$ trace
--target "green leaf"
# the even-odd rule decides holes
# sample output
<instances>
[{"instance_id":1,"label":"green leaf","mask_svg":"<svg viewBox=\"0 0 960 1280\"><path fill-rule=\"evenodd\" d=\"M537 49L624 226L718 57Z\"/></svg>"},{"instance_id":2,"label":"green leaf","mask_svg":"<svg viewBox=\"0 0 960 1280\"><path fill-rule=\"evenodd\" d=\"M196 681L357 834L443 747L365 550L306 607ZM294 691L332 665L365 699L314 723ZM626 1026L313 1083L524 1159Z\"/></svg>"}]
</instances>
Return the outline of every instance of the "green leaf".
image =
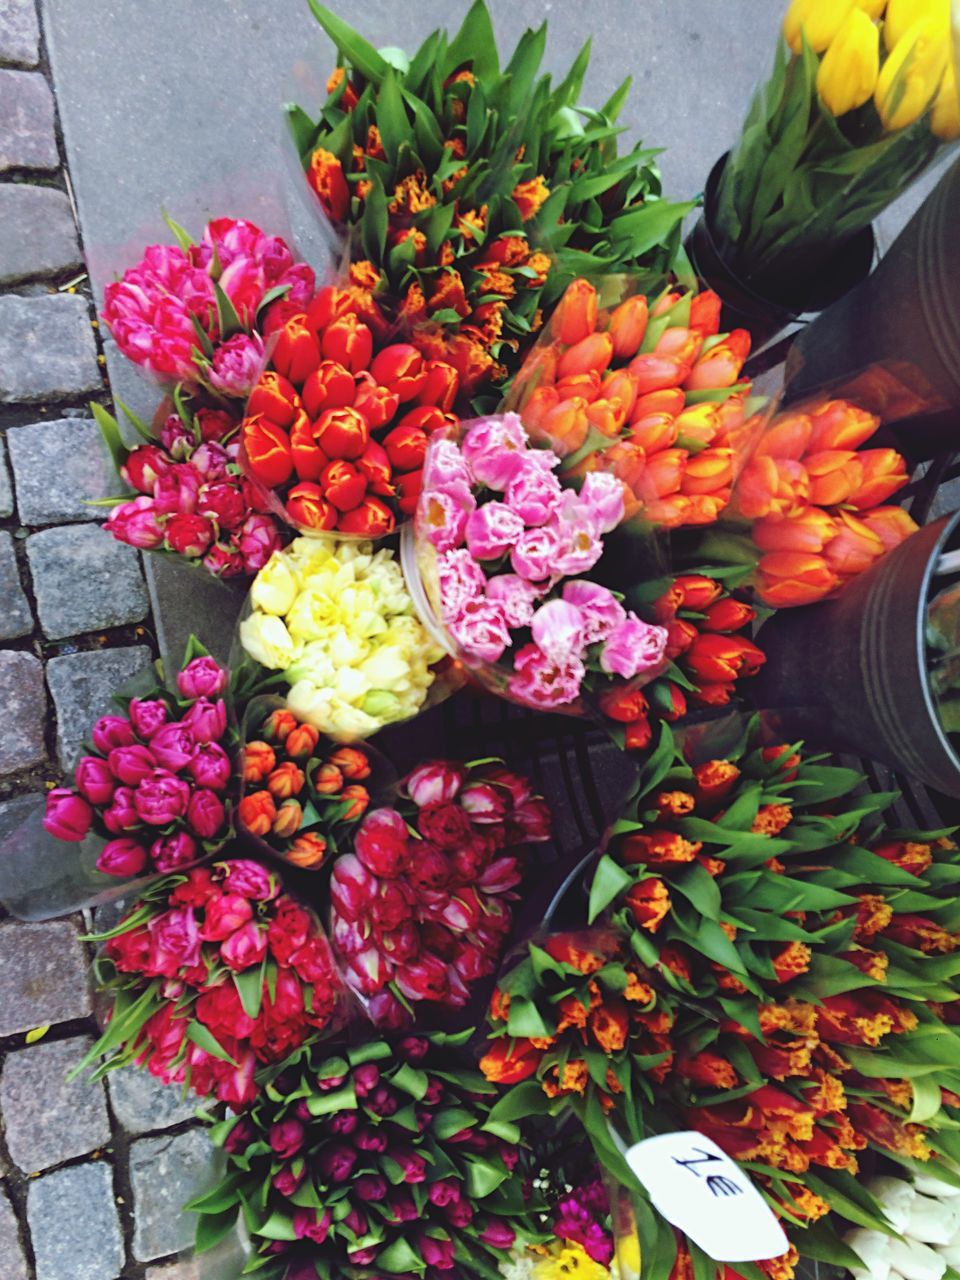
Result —
<instances>
[{"instance_id":1,"label":"green leaf","mask_svg":"<svg viewBox=\"0 0 960 1280\"><path fill-rule=\"evenodd\" d=\"M101 435L111 454L115 468L119 472L128 459L130 452L121 435L118 422L103 406L96 402L91 402L91 408L95 419L100 429Z\"/></svg>"},{"instance_id":2,"label":"green leaf","mask_svg":"<svg viewBox=\"0 0 960 1280\"><path fill-rule=\"evenodd\" d=\"M398 75L392 67L387 70L382 83L378 99L377 121L384 149L390 162L395 163L402 145L413 140L413 133L407 115Z\"/></svg>"},{"instance_id":3,"label":"green leaf","mask_svg":"<svg viewBox=\"0 0 960 1280\"><path fill-rule=\"evenodd\" d=\"M424 1097L428 1086L428 1078L425 1072L415 1069L405 1062L391 1075L391 1083L398 1088L409 1094L418 1101Z\"/></svg>"},{"instance_id":4,"label":"green leaf","mask_svg":"<svg viewBox=\"0 0 960 1280\"><path fill-rule=\"evenodd\" d=\"M241 973L234 972L233 978L244 1012L249 1017L255 1020L258 1016L262 1005L264 982L264 969L262 965Z\"/></svg>"},{"instance_id":5,"label":"green leaf","mask_svg":"<svg viewBox=\"0 0 960 1280\"><path fill-rule=\"evenodd\" d=\"M696 202L671 202L659 200L646 203L640 208L615 218L609 225L609 234L613 241L629 239L631 257L639 257L665 241L673 231L696 206Z\"/></svg>"},{"instance_id":6,"label":"green leaf","mask_svg":"<svg viewBox=\"0 0 960 1280\"><path fill-rule=\"evenodd\" d=\"M386 197L381 183L375 180L366 198L361 223L361 234L364 253L367 258L374 262L382 261L388 231L388 214Z\"/></svg>"},{"instance_id":7,"label":"green leaf","mask_svg":"<svg viewBox=\"0 0 960 1280\"><path fill-rule=\"evenodd\" d=\"M247 317L241 319L228 296L217 281L213 281L213 286L217 306L218 324L221 342L242 331L253 322L254 317Z\"/></svg>"},{"instance_id":8,"label":"green leaf","mask_svg":"<svg viewBox=\"0 0 960 1280\"><path fill-rule=\"evenodd\" d=\"M316 19L336 46L340 54L367 79L378 85L387 72L389 64L383 59L374 47L345 22L316 0L307 0Z\"/></svg>"},{"instance_id":9,"label":"green leaf","mask_svg":"<svg viewBox=\"0 0 960 1280\"><path fill-rule=\"evenodd\" d=\"M468 12L459 31L450 44L446 54L443 73L445 79L463 65L470 65L477 79L483 81L497 76L499 72L499 61L496 39L489 13L483 0L475 0Z\"/></svg>"},{"instance_id":10,"label":"green leaf","mask_svg":"<svg viewBox=\"0 0 960 1280\"><path fill-rule=\"evenodd\" d=\"M227 1052L206 1026L196 1021L191 1021L188 1025L186 1035L193 1043L215 1058L237 1066L236 1060Z\"/></svg>"},{"instance_id":11,"label":"green leaf","mask_svg":"<svg viewBox=\"0 0 960 1280\"><path fill-rule=\"evenodd\" d=\"M471 1196L477 1199L483 1199L489 1196L510 1176L506 1168L501 1164L495 1164L480 1157L468 1156L466 1160L466 1187Z\"/></svg>"},{"instance_id":12,"label":"green leaf","mask_svg":"<svg viewBox=\"0 0 960 1280\"><path fill-rule=\"evenodd\" d=\"M700 863L693 863L674 874L670 880L670 886L682 893L707 920L719 921L722 900L720 889L716 881Z\"/></svg>"},{"instance_id":13,"label":"green leaf","mask_svg":"<svg viewBox=\"0 0 960 1280\"><path fill-rule=\"evenodd\" d=\"M162 215L166 224L174 236L179 247L185 252L189 251L193 247L194 243L189 233L163 209Z\"/></svg>"},{"instance_id":14,"label":"green leaf","mask_svg":"<svg viewBox=\"0 0 960 1280\"><path fill-rule=\"evenodd\" d=\"M423 1265L420 1257L403 1237L398 1237L385 1249L377 1253L376 1263L377 1267L391 1274L406 1276L417 1276L421 1271Z\"/></svg>"},{"instance_id":15,"label":"green leaf","mask_svg":"<svg viewBox=\"0 0 960 1280\"><path fill-rule=\"evenodd\" d=\"M942 1100L942 1094L940 1086L933 1080L929 1078L923 1078L912 1081L913 1103L909 1119L911 1123L927 1123L934 1117L941 1108Z\"/></svg>"},{"instance_id":16,"label":"green leaf","mask_svg":"<svg viewBox=\"0 0 960 1280\"><path fill-rule=\"evenodd\" d=\"M351 1084L343 1088L326 1093L315 1094L307 1099L307 1107L311 1116L316 1117L335 1113L341 1109L346 1110L356 1109L358 1104L353 1085Z\"/></svg>"},{"instance_id":17,"label":"green leaf","mask_svg":"<svg viewBox=\"0 0 960 1280\"><path fill-rule=\"evenodd\" d=\"M445 1141L460 1131L474 1127L477 1123L477 1113L461 1108L443 1108L437 1112L431 1126L431 1130L439 1141Z\"/></svg>"},{"instance_id":18,"label":"green leaf","mask_svg":"<svg viewBox=\"0 0 960 1280\"><path fill-rule=\"evenodd\" d=\"M488 1118L488 1123L502 1123L520 1120L532 1115L547 1114L550 1104L539 1083L534 1080L527 1080L509 1089L491 1109Z\"/></svg>"},{"instance_id":19,"label":"green leaf","mask_svg":"<svg viewBox=\"0 0 960 1280\"><path fill-rule=\"evenodd\" d=\"M590 889L588 917L588 924L592 925L599 916L618 896L629 888L634 878L608 855L604 855L597 866Z\"/></svg>"},{"instance_id":20,"label":"green leaf","mask_svg":"<svg viewBox=\"0 0 960 1280\"><path fill-rule=\"evenodd\" d=\"M218 1213L205 1213L197 1222L195 1237L195 1250L198 1255L210 1250L227 1237L236 1225L240 1205L235 1205Z\"/></svg>"},{"instance_id":21,"label":"green leaf","mask_svg":"<svg viewBox=\"0 0 960 1280\"><path fill-rule=\"evenodd\" d=\"M514 996L511 1000L508 1021L508 1034L513 1037L547 1037L552 1033L546 1025L536 1005L532 1001Z\"/></svg>"}]
</instances>

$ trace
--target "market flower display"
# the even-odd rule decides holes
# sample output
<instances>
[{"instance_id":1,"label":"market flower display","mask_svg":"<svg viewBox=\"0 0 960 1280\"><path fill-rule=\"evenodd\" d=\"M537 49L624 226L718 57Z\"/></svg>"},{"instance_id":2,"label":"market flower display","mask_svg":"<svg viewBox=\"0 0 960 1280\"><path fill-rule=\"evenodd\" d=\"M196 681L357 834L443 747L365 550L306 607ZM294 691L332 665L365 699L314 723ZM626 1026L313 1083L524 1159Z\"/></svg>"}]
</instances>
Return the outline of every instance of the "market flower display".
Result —
<instances>
[{"instance_id":1,"label":"market flower display","mask_svg":"<svg viewBox=\"0 0 960 1280\"><path fill-rule=\"evenodd\" d=\"M95 836L99 847L96 868L105 875L128 879L151 873L169 873L183 870L221 848L231 835L233 766L231 755L234 738L223 697L230 674L191 641L187 662L177 674L175 691L162 687L126 701L125 714L109 714L98 719L91 729L92 753L82 757L75 769L73 787L56 787L47 793L44 829L54 839L75 844Z\"/></svg>"},{"instance_id":2,"label":"market flower display","mask_svg":"<svg viewBox=\"0 0 960 1280\"><path fill-rule=\"evenodd\" d=\"M368 814L355 834L352 851L336 860L331 877L331 936L349 986L366 1001L373 1022L389 1028L406 1024L411 1008L426 1000L451 1009L465 1006L474 984L495 972L513 921L511 906L525 877L527 846L550 839L551 816L543 798L534 794L530 781L498 764L473 765L444 760L422 763L401 783L399 808L377 808Z\"/></svg>"},{"instance_id":3,"label":"market flower display","mask_svg":"<svg viewBox=\"0 0 960 1280\"><path fill-rule=\"evenodd\" d=\"M290 688L287 701L292 713L336 741L365 738L385 725L412 718L423 706L436 678L435 665L443 659L416 616L399 567L390 550L375 551L370 542L339 543L333 540L298 537L286 550L276 551L254 580L250 594L251 612L239 626L244 651L265 669L282 672Z\"/></svg>"},{"instance_id":4,"label":"market flower display","mask_svg":"<svg viewBox=\"0 0 960 1280\"><path fill-rule=\"evenodd\" d=\"M282 892L278 876L256 861L231 858L160 880L148 889L115 929L101 939L105 945L97 967L101 984L115 1000L110 1023L81 1066L93 1065L104 1055L96 1075L135 1061L165 1083L184 1083L195 1092L240 1110L259 1096L255 1077L259 1066L283 1061L290 1053L329 1029L339 1012L342 989L326 940L313 913Z\"/></svg>"},{"instance_id":5,"label":"market flower display","mask_svg":"<svg viewBox=\"0 0 960 1280\"><path fill-rule=\"evenodd\" d=\"M389 534L416 506L425 451L431 432L459 421L450 411L459 391L458 372L445 361L426 359L410 343L383 338L388 326L375 300L359 301L357 286L329 286L321 289L304 310L288 303L273 327L270 364L252 391L241 428L244 468L291 524L309 530L330 530L373 539Z\"/></svg>"},{"instance_id":6,"label":"market flower display","mask_svg":"<svg viewBox=\"0 0 960 1280\"><path fill-rule=\"evenodd\" d=\"M436 439L429 445L415 527L430 602L448 633L451 652L514 700L537 709L576 708L582 690L608 686L614 679L645 684L664 669L667 632L624 608L615 593L588 576L603 555L605 535L618 525L624 512L621 486L613 476L588 474L579 490L564 488L553 473L558 461L553 453L532 446L516 413L473 421L459 439Z\"/></svg>"}]
</instances>

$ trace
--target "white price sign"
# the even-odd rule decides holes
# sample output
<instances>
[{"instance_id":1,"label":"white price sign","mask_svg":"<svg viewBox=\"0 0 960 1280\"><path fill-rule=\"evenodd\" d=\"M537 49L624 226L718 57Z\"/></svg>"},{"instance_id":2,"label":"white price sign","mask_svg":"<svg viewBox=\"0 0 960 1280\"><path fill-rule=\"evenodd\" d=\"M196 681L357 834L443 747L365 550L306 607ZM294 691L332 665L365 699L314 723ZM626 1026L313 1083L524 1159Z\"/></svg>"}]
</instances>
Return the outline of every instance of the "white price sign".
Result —
<instances>
[{"instance_id":1,"label":"white price sign","mask_svg":"<svg viewBox=\"0 0 960 1280\"><path fill-rule=\"evenodd\" d=\"M683 1131L653 1137L631 1147L625 1153L626 1160L647 1191L654 1206L670 1224L684 1232L708 1256L719 1262L761 1261L780 1256L788 1250L790 1244L778 1220L745 1172L710 1139L696 1131Z\"/></svg>"}]
</instances>

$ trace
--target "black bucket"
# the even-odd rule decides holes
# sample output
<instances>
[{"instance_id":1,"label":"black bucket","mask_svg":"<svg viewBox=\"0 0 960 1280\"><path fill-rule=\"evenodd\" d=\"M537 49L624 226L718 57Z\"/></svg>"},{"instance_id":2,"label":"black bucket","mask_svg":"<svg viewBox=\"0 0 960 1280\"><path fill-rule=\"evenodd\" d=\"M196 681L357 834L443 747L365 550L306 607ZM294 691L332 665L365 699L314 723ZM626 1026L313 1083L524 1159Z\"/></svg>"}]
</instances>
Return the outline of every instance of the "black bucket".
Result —
<instances>
[{"instance_id":1,"label":"black bucket","mask_svg":"<svg viewBox=\"0 0 960 1280\"><path fill-rule=\"evenodd\" d=\"M844 747L907 773L945 795L960 799L960 759L942 728L927 677L925 626L932 578L944 548L960 526L959 511L922 528L847 586L836 600L802 608L781 610L762 627L756 640L768 658L750 694L759 707L796 708L799 733L833 748Z\"/></svg>"},{"instance_id":2,"label":"black bucket","mask_svg":"<svg viewBox=\"0 0 960 1280\"><path fill-rule=\"evenodd\" d=\"M960 211L960 160L953 165L885 255L873 276L807 326L794 343L787 369L786 402L795 403L821 391L854 396L860 404L881 417L886 425L899 424L895 434L912 457L925 456L960 446L960 236L956 233Z\"/></svg>"},{"instance_id":3,"label":"black bucket","mask_svg":"<svg viewBox=\"0 0 960 1280\"><path fill-rule=\"evenodd\" d=\"M838 245L832 245L819 255L806 249L792 261L761 272L742 274L725 259L713 229L719 184L727 158L726 154L714 165L704 191L704 211L684 245L699 278L719 295L724 305L720 323L723 330L741 327L749 330L757 350L803 314L823 310L852 289L868 275L875 259L875 239L870 227Z\"/></svg>"}]
</instances>

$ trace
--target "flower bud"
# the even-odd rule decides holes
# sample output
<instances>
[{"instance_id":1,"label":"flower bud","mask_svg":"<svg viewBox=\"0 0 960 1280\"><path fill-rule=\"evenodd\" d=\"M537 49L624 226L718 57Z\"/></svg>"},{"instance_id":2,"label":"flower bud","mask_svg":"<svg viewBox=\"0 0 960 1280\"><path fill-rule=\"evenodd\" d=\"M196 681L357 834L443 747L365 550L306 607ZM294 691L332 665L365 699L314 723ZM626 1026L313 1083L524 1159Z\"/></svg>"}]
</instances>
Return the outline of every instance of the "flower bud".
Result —
<instances>
[{"instance_id":1,"label":"flower bud","mask_svg":"<svg viewBox=\"0 0 960 1280\"><path fill-rule=\"evenodd\" d=\"M290 733L299 726L299 722L292 712L284 708L279 708L271 712L261 728L261 732L264 738L271 742L276 741L285 743Z\"/></svg>"},{"instance_id":2,"label":"flower bud","mask_svg":"<svg viewBox=\"0 0 960 1280\"><path fill-rule=\"evenodd\" d=\"M662 390L678 388L690 372L690 366L674 358L649 353L636 356L627 367L636 384L638 396L644 397L651 393ZM634 417L639 413L635 404Z\"/></svg>"},{"instance_id":3,"label":"flower bud","mask_svg":"<svg viewBox=\"0 0 960 1280\"><path fill-rule=\"evenodd\" d=\"M267 370L262 373L247 402L246 410L247 416L261 416L280 427L288 427L300 406L300 399L293 384L275 370Z\"/></svg>"},{"instance_id":4,"label":"flower bud","mask_svg":"<svg viewBox=\"0 0 960 1280\"><path fill-rule=\"evenodd\" d=\"M284 761L271 771L266 780L267 789L275 800L285 800L299 794L305 784L305 777L302 771L291 761Z\"/></svg>"},{"instance_id":5,"label":"flower bud","mask_svg":"<svg viewBox=\"0 0 960 1280\"><path fill-rule=\"evenodd\" d=\"M647 298L642 295L636 295L627 299L614 309L610 317L608 330L613 341L614 355L621 360L630 360L637 354L646 334L649 311Z\"/></svg>"},{"instance_id":6,"label":"flower bud","mask_svg":"<svg viewBox=\"0 0 960 1280\"><path fill-rule=\"evenodd\" d=\"M68 788L60 787L53 789L47 794L45 815L43 821L45 830L59 840L76 843L82 841L88 833L93 819L93 811L90 805L85 799Z\"/></svg>"},{"instance_id":7,"label":"flower bud","mask_svg":"<svg viewBox=\"0 0 960 1280\"><path fill-rule=\"evenodd\" d=\"M691 300L691 311L689 327L698 332L705 338L715 336L719 333L722 307L722 301L718 294L712 290L708 289L696 295Z\"/></svg>"},{"instance_id":8,"label":"flower bud","mask_svg":"<svg viewBox=\"0 0 960 1280\"><path fill-rule=\"evenodd\" d=\"M595 288L585 279L576 279L568 287L552 315L550 328L553 337L565 346L572 346L591 335L596 329L598 314L598 302Z\"/></svg>"},{"instance_id":9,"label":"flower bud","mask_svg":"<svg viewBox=\"0 0 960 1280\"><path fill-rule=\"evenodd\" d=\"M285 739L284 746L287 755L294 760L308 759L316 749L320 736L318 730L312 725L296 723Z\"/></svg>"},{"instance_id":10,"label":"flower bud","mask_svg":"<svg viewBox=\"0 0 960 1280\"><path fill-rule=\"evenodd\" d=\"M422 470L399 475L396 479L397 504L401 513L407 516L412 516L416 511L422 487Z\"/></svg>"},{"instance_id":11,"label":"flower bud","mask_svg":"<svg viewBox=\"0 0 960 1280\"><path fill-rule=\"evenodd\" d=\"M607 333L593 333L586 337L563 353L558 363L557 373L559 379L579 374L586 374L592 370L602 374L612 362L614 350L613 338Z\"/></svg>"},{"instance_id":12,"label":"flower bud","mask_svg":"<svg viewBox=\"0 0 960 1280\"><path fill-rule=\"evenodd\" d=\"M343 776L338 766L328 761L319 765L313 773L312 782L315 790L322 795L330 795L339 794L344 784Z\"/></svg>"},{"instance_id":13,"label":"flower bud","mask_svg":"<svg viewBox=\"0 0 960 1280\"><path fill-rule=\"evenodd\" d=\"M323 357L337 362L354 374L369 368L373 350L373 337L370 329L353 314L346 314L332 322L324 331L321 338L321 346Z\"/></svg>"},{"instance_id":14,"label":"flower bud","mask_svg":"<svg viewBox=\"0 0 960 1280\"><path fill-rule=\"evenodd\" d=\"M277 332L270 362L279 373L297 386L302 385L310 373L318 367L321 361L320 345L315 334L308 325L306 314L300 314L288 320Z\"/></svg>"},{"instance_id":15,"label":"flower bud","mask_svg":"<svg viewBox=\"0 0 960 1280\"><path fill-rule=\"evenodd\" d=\"M322 863L327 849L327 843L324 837L312 832L307 832L298 835L286 849L285 854L286 859L294 865L304 869L309 869L317 867Z\"/></svg>"},{"instance_id":16,"label":"flower bud","mask_svg":"<svg viewBox=\"0 0 960 1280\"><path fill-rule=\"evenodd\" d=\"M302 389L302 400L304 408L311 419L316 420L325 410L347 407L353 403L356 391L354 376L335 360L325 360L307 376Z\"/></svg>"},{"instance_id":17,"label":"flower bud","mask_svg":"<svg viewBox=\"0 0 960 1280\"><path fill-rule=\"evenodd\" d=\"M98 856L96 864L98 870L105 874L121 877L132 877L140 874L146 869L148 860L147 851L139 842L131 838L118 838L107 843Z\"/></svg>"},{"instance_id":18,"label":"flower bud","mask_svg":"<svg viewBox=\"0 0 960 1280\"><path fill-rule=\"evenodd\" d=\"M455 403L459 387L459 375L452 365L440 360L430 360L425 362L424 369L426 376L423 384L416 397L416 402L422 406L435 406L445 413L450 411Z\"/></svg>"},{"instance_id":19,"label":"flower bud","mask_svg":"<svg viewBox=\"0 0 960 1280\"><path fill-rule=\"evenodd\" d=\"M248 783L258 783L264 780L276 765L276 755L273 748L267 742L254 740L244 745L242 761L242 772L244 780Z\"/></svg>"},{"instance_id":20,"label":"flower bud","mask_svg":"<svg viewBox=\"0 0 960 1280\"><path fill-rule=\"evenodd\" d=\"M330 460L316 443L315 425L310 422L305 411L301 411L297 416L290 430L289 438L293 467L299 479L305 481L316 481Z\"/></svg>"},{"instance_id":21,"label":"flower bud","mask_svg":"<svg viewBox=\"0 0 960 1280\"><path fill-rule=\"evenodd\" d=\"M145 495L152 495L156 480L169 469L170 459L162 449L155 445L143 444L133 449L120 469L121 476L127 485Z\"/></svg>"},{"instance_id":22,"label":"flower bud","mask_svg":"<svg viewBox=\"0 0 960 1280\"><path fill-rule=\"evenodd\" d=\"M302 807L297 800L292 798L284 801L278 809L272 825L272 833L281 838L289 838L296 834L302 824L303 816Z\"/></svg>"},{"instance_id":23,"label":"flower bud","mask_svg":"<svg viewBox=\"0 0 960 1280\"><path fill-rule=\"evenodd\" d=\"M343 789L340 797L344 802L348 802L348 806L341 816L343 821L356 821L360 819L369 807L370 799L369 792L360 784L351 784Z\"/></svg>"},{"instance_id":24,"label":"flower bud","mask_svg":"<svg viewBox=\"0 0 960 1280\"><path fill-rule=\"evenodd\" d=\"M701 625L705 631L729 633L740 630L755 620L757 612L746 603L728 597L711 605L706 611L706 616Z\"/></svg>"},{"instance_id":25,"label":"flower bud","mask_svg":"<svg viewBox=\"0 0 960 1280\"><path fill-rule=\"evenodd\" d=\"M824 52L836 35L846 18L855 6L855 0L791 0L783 25L784 37L794 54L801 54L804 38L815 54Z\"/></svg>"},{"instance_id":26,"label":"flower bud","mask_svg":"<svg viewBox=\"0 0 960 1280\"><path fill-rule=\"evenodd\" d=\"M405 472L422 470L428 443L427 433L419 428L407 426L398 426L388 433L382 442L390 463L397 472Z\"/></svg>"},{"instance_id":27,"label":"flower bud","mask_svg":"<svg viewBox=\"0 0 960 1280\"><path fill-rule=\"evenodd\" d=\"M270 793L264 790L250 793L242 798L238 807L238 816L239 824L253 835L262 837L269 834L277 813L276 806Z\"/></svg>"},{"instance_id":28,"label":"flower bud","mask_svg":"<svg viewBox=\"0 0 960 1280\"><path fill-rule=\"evenodd\" d=\"M396 427L405 427L420 428L429 434L449 428L458 426L459 421L455 415L445 411L437 406L423 404L408 410L396 423Z\"/></svg>"},{"instance_id":29,"label":"flower bud","mask_svg":"<svg viewBox=\"0 0 960 1280\"><path fill-rule=\"evenodd\" d=\"M285 508L288 518L307 529L328 530L336 527L337 513L331 502L327 500L326 489L312 482L301 482L293 487L287 494Z\"/></svg>"},{"instance_id":30,"label":"flower bud","mask_svg":"<svg viewBox=\"0 0 960 1280\"><path fill-rule=\"evenodd\" d=\"M372 429L379 430L388 424L397 414L400 402L397 393L391 389L377 384L369 373L363 372L358 375L358 385L354 403L356 410L362 414Z\"/></svg>"},{"instance_id":31,"label":"flower bud","mask_svg":"<svg viewBox=\"0 0 960 1280\"><path fill-rule=\"evenodd\" d=\"M312 153L307 171L307 179L308 183L317 196L325 212L335 222L344 222L350 207L350 191L340 160L331 152L323 148L318 148Z\"/></svg>"},{"instance_id":32,"label":"flower bud","mask_svg":"<svg viewBox=\"0 0 960 1280\"><path fill-rule=\"evenodd\" d=\"M386 451L381 444L371 439L364 452L356 461L356 468L366 479L369 490L378 495L388 497L394 494L391 465Z\"/></svg>"},{"instance_id":33,"label":"flower bud","mask_svg":"<svg viewBox=\"0 0 960 1280\"><path fill-rule=\"evenodd\" d=\"M167 523L164 531L167 548L187 558L197 558L204 555L213 540L215 531L212 522L205 516L198 514L178 514L171 517Z\"/></svg>"},{"instance_id":34,"label":"flower bud","mask_svg":"<svg viewBox=\"0 0 960 1280\"><path fill-rule=\"evenodd\" d=\"M252 475L269 488L281 487L292 475L293 463L289 437L282 429L259 414L245 418L241 427L242 443Z\"/></svg>"},{"instance_id":35,"label":"flower bud","mask_svg":"<svg viewBox=\"0 0 960 1280\"><path fill-rule=\"evenodd\" d=\"M948 11L943 5L944 21L932 16L921 17L910 26L899 39L882 66L876 85L874 102L884 128L889 132L904 129L924 115L935 100L947 68L951 47Z\"/></svg>"},{"instance_id":36,"label":"flower bud","mask_svg":"<svg viewBox=\"0 0 960 1280\"><path fill-rule=\"evenodd\" d=\"M377 383L388 388L399 397L400 403L417 398L426 385L427 375L422 355L413 345L401 343L385 347L375 355L369 367L371 375Z\"/></svg>"},{"instance_id":37,"label":"flower bud","mask_svg":"<svg viewBox=\"0 0 960 1280\"><path fill-rule=\"evenodd\" d=\"M112 509L104 527L118 541L143 549L154 549L160 546L164 539L164 527L153 498L143 495L131 501L121 503Z\"/></svg>"},{"instance_id":38,"label":"flower bud","mask_svg":"<svg viewBox=\"0 0 960 1280\"><path fill-rule=\"evenodd\" d=\"M362 750L356 747L344 746L336 749L328 758L328 762L337 766L344 777L352 781L362 781L369 777L371 772L371 766L368 758Z\"/></svg>"},{"instance_id":39,"label":"flower bud","mask_svg":"<svg viewBox=\"0 0 960 1280\"><path fill-rule=\"evenodd\" d=\"M870 100L876 87L880 69L879 30L867 14L856 6L848 15L830 44L818 68L816 80L817 93L831 114L838 117L857 109Z\"/></svg>"},{"instance_id":40,"label":"flower bud","mask_svg":"<svg viewBox=\"0 0 960 1280\"><path fill-rule=\"evenodd\" d=\"M368 495L353 508L345 512L340 518L338 526L342 532L374 539L388 535L393 531L395 524L394 515L380 499Z\"/></svg>"},{"instance_id":41,"label":"flower bud","mask_svg":"<svg viewBox=\"0 0 960 1280\"><path fill-rule=\"evenodd\" d=\"M370 440L370 428L364 416L354 408L343 407L324 410L312 428L317 445L329 459L356 459L362 455Z\"/></svg>"},{"instance_id":42,"label":"flower bud","mask_svg":"<svg viewBox=\"0 0 960 1280\"><path fill-rule=\"evenodd\" d=\"M76 789L90 804L100 806L110 803L116 788L116 781L106 760L91 756L84 756L78 763L74 777Z\"/></svg>"}]
</instances>

